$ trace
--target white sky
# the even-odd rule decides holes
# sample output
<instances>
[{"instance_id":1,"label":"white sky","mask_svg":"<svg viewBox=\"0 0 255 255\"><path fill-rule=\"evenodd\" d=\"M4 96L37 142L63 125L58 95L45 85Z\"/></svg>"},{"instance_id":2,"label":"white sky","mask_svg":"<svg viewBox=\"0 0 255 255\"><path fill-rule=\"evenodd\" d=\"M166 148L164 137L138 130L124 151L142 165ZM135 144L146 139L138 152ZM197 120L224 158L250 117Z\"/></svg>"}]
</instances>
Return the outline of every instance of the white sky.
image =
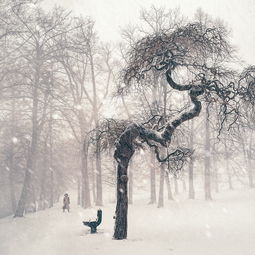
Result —
<instances>
[{"instance_id":1,"label":"white sky","mask_svg":"<svg viewBox=\"0 0 255 255\"><path fill-rule=\"evenodd\" d=\"M233 40L232 42L239 48L239 55L250 64L255 64L254 58L255 56L255 24L254 20L255 16L255 0L45 0L46 7L51 7L55 4L60 5L68 9L73 10L74 14L78 15L80 14L92 17L96 22L96 29L102 41L115 41L120 39L120 28L130 23L133 24L137 22L139 18L139 12L141 8L148 8L153 4L157 6L163 6L167 8L173 8L180 7L181 11L185 16L192 17L197 9L200 7L207 13L214 17L218 17L224 20L232 30Z\"/></svg>"}]
</instances>

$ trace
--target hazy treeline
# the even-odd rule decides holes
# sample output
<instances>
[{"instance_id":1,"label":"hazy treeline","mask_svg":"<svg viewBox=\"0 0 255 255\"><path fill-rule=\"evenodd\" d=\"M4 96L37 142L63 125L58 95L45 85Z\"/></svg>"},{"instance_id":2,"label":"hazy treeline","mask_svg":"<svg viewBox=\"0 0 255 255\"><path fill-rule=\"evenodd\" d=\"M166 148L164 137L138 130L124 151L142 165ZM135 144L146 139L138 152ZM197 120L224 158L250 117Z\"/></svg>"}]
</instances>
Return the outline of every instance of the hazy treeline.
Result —
<instances>
[{"instance_id":1,"label":"hazy treeline","mask_svg":"<svg viewBox=\"0 0 255 255\"><path fill-rule=\"evenodd\" d=\"M178 96L165 86L164 80L155 74L146 87L132 89L126 93L116 96L116 92L122 85L118 78L119 73L126 60L127 49L139 38L149 33L174 28L185 22L179 11L153 7L149 10L142 10L140 26L129 26L122 30L123 41L119 43L102 43L96 33L93 19L82 17L76 17L68 11L58 7L48 12L40 8L40 4L33 1L20 1L2 0L0 11L0 123L0 216L10 215L21 216L26 212L33 212L53 206L67 189L77 189L78 202L82 207L87 208L95 204L100 206L104 203L104 192L109 188L114 193L116 172L113 156L113 141L103 139L102 126L105 118L111 117L120 120L144 122L153 115L170 116L178 111L178 106L184 107L188 105L187 98ZM159 165L149 149L141 148L134 158L129 171L129 201L132 202L133 190L149 188L148 201L163 206L164 188L170 200L181 190L187 192L187 197L194 199L196 189L204 186L198 181L203 179L206 199L212 199L212 191L219 192L223 186L232 189L237 185L253 187L254 163L253 115L247 112L247 122L239 124L233 132L223 128L219 139L219 129L220 121L215 110L216 104L207 102L209 106L196 122L190 121L176 132L173 145L187 147L195 151L192 156L184 165L184 170L180 172L163 165ZM119 128L111 137L115 137L123 129Z\"/></svg>"}]
</instances>

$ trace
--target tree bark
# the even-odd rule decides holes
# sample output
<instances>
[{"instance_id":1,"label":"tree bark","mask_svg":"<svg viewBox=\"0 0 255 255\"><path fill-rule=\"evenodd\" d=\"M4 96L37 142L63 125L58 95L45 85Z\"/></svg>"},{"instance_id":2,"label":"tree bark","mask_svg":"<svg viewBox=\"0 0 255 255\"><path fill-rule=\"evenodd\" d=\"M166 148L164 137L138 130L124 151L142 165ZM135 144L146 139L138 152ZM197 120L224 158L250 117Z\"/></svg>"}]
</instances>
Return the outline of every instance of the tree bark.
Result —
<instances>
[{"instance_id":1,"label":"tree bark","mask_svg":"<svg viewBox=\"0 0 255 255\"><path fill-rule=\"evenodd\" d=\"M96 205L98 206L102 206L103 204L103 199L102 182L102 176L101 159L100 143L99 139L97 139L96 146L96 192ZM98 135L97 137L99 137Z\"/></svg>"},{"instance_id":2,"label":"tree bark","mask_svg":"<svg viewBox=\"0 0 255 255\"><path fill-rule=\"evenodd\" d=\"M252 147L253 131L251 131L250 139L249 144L248 155L247 154L248 158L247 156L248 162L248 174L249 186L250 188L254 188L255 187L254 184L253 169L252 164L251 160L252 162L251 155Z\"/></svg>"},{"instance_id":3,"label":"tree bark","mask_svg":"<svg viewBox=\"0 0 255 255\"><path fill-rule=\"evenodd\" d=\"M121 163L122 164L118 164L117 171L117 202L115 214L116 215L115 224L114 239L120 240L122 239L126 239L127 237L127 229L128 225L127 224L128 200L127 181L128 183L127 171L129 160L128 158L123 159Z\"/></svg>"},{"instance_id":4,"label":"tree bark","mask_svg":"<svg viewBox=\"0 0 255 255\"><path fill-rule=\"evenodd\" d=\"M91 168L92 184L92 194L94 203L96 203L96 187L95 174L94 161L92 158L91 163Z\"/></svg>"},{"instance_id":5,"label":"tree bark","mask_svg":"<svg viewBox=\"0 0 255 255\"><path fill-rule=\"evenodd\" d=\"M151 150L150 153L150 202L148 203L152 204L156 203L156 167L155 156L153 152Z\"/></svg>"},{"instance_id":6,"label":"tree bark","mask_svg":"<svg viewBox=\"0 0 255 255\"><path fill-rule=\"evenodd\" d=\"M186 192L187 189L186 184L185 177L184 175L182 180L183 188L183 192Z\"/></svg>"},{"instance_id":7,"label":"tree bark","mask_svg":"<svg viewBox=\"0 0 255 255\"><path fill-rule=\"evenodd\" d=\"M89 184L88 165L87 163L88 159L88 148L87 139L84 140L83 150L81 150L81 174L82 186L82 190L81 199L82 199L81 203L82 207L87 208L91 207L90 192Z\"/></svg>"},{"instance_id":8,"label":"tree bark","mask_svg":"<svg viewBox=\"0 0 255 255\"><path fill-rule=\"evenodd\" d=\"M80 147L81 177L81 205L83 208L87 208L91 207L90 190L89 182L88 161L88 138L86 133L87 127L87 125L83 110L82 109L79 111L79 115L78 117L79 121L80 133Z\"/></svg>"},{"instance_id":9,"label":"tree bark","mask_svg":"<svg viewBox=\"0 0 255 255\"><path fill-rule=\"evenodd\" d=\"M194 173L193 175L194 167L194 159L192 155L189 162L189 199L195 199L195 195L194 182Z\"/></svg>"},{"instance_id":10,"label":"tree bark","mask_svg":"<svg viewBox=\"0 0 255 255\"><path fill-rule=\"evenodd\" d=\"M213 178L214 180L215 192L217 192L218 194L219 190L219 174L217 163L216 152L215 143L214 145L213 143L212 150L213 156L212 154L213 160Z\"/></svg>"},{"instance_id":11,"label":"tree bark","mask_svg":"<svg viewBox=\"0 0 255 255\"><path fill-rule=\"evenodd\" d=\"M49 207L53 207L55 199L54 198L54 176L53 159L53 119L52 114L53 116L52 104L50 104L50 111L49 128L49 158L48 169L50 172L50 200Z\"/></svg>"},{"instance_id":12,"label":"tree bark","mask_svg":"<svg viewBox=\"0 0 255 255\"><path fill-rule=\"evenodd\" d=\"M229 166L229 155L227 145L225 140L224 144L225 154L224 152L225 160L226 170L227 174L229 189L232 190L233 190L233 187L232 178Z\"/></svg>"},{"instance_id":13,"label":"tree bark","mask_svg":"<svg viewBox=\"0 0 255 255\"><path fill-rule=\"evenodd\" d=\"M37 55L35 60L36 64L35 68L33 92L32 118L32 131L31 144L28 153L27 164L24 181L22 190L20 198L17 206L16 211L14 216L17 217L22 217L24 213L26 205L27 202L31 201L31 177L32 179L31 173L35 172L36 162L36 158L38 142L38 125L37 121L38 109L38 93L40 74L40 65L39 60L40 62L39 51L40 53L39 45L37 45Z\"/></svg>"},{"instance_id":14,"label":"tree bark","mask_svg":"<svg viewBox=\"0 0 255 255\"><path fill-rule=\"evenodd\" d=\"M97 190L96 195L96 205L98 206L102 206L103 204L103 200L102 181L102 176L101 157L101 148L99 136L98 131L97 132L97 136L96 134L97 139L96 146L96 186ZM97 93L96 80L94 66L94 60L91 48L89 44L89 52L88 50L90 63L92 81L93 89L93 104L94 120L97 131L98 130L99 122L99 110L97 100Z\"/></svg>"},{"instance_id":15,"label":"tree bark","mask_svg":"<svg viewBox=\"0 0 255 255\"><path fill-rule=\"evenodd\" d=\"M47 141L47 137L44 142L43 158L42 167L42 172L40 178L40 191L39 206L39 210L44 210L45 208L45 198L46 200L45 193L45 189L46 175L49 170L48 154Z\"/></svg>"},{"instance_id":16,"label":"tree bark","mask_svg":"<svg viewBox=\"0 0 255 255\"><path fill-rule=\"evenodd\" d=\"M179 193L178 181L176 176L174 176L174 184L175 194L178 195Z\"/></svg>"},{"instance_id":17,"label":"tree bark","mask_svg":"<svg viewBox=\"0 0 255 255\"><path fill-rule=\"evenodd\" d=\"M160 180L159 187L158 202L158 206L156 207L160 208L164 207L164 187L165 171L165 167L162 163L160 166Z\"/></svg>"},{"instance_id":18,"label":"tree bark","mask_svg":"<svg viewBox=\"0 0 255 255\"><path fill-rule=\"evenodd\" d=\"M77 176L77 204L80 205L81 205L81 185L80 176Z\"/></svg>"},{"instance_id":19,"label":"tree bark","mask_svg":"<svg viewBox=\"0 0 255 255\"><path fill-rule=\"evenodd\" d=\"M11 115L11 146L10 150L9 169L9 181L10 193L12 209L12 212L15 213L16 207L16 197L15 192L14 173L14 164L15 160L14 155L15 151L14 150L14 145L12 141L16 134L16 128L15 128L17 123L16 122L16 111L15 92L13 87L11 91L12 97L12 101L11 105L12 110Z\"/></svg>"},{"instance_id":20,"label":"tree bark","mask_svg":"<svg viewBox=\"0 0 255 255\"><path fill-rule=\"evenodd\" d=\"M173 196L170 182L170 179L169 174L170 176L169 172L166 172L165 178L166 182L167 189L168 193L168 200L173 200Z\"/></svg>"}]
</instances>

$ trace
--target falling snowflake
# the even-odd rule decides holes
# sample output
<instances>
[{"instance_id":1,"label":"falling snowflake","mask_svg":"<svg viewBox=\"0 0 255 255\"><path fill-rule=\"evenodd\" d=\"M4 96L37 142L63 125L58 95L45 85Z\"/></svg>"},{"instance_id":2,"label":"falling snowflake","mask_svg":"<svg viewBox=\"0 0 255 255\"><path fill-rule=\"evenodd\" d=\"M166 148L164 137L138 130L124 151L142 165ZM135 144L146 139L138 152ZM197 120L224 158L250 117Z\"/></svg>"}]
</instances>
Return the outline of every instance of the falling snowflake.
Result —
<instances>
[{"instance_id":1,"label":"falling snowflake","mask_svg":"<svg viewBox=\"0 0 255 255\"><path fill-rule=\"evenodd\" d=\"M25 139L30 140L31 137L29 135L25 135Z\"/></svg>"},{"instance_id":2,"label":"falling snowflake","mask_svg":"<svg viewBox=\"0 0 255 255\"><path fill-rule=\"evenodd\" d=\"M12 141L15 145L18 141L19 140L15 137L14 138L13 136Z\"/></svg>"},{"instance_id":3,"label":"falling snowflake","mask_svg":"<svg viewBox=\"0 0 255 255\"><path fill-rule=\"evenodd\" d=\"M81 110L82 108L83 107L79 104L75 105L75 107L77 110Z\"/></svg>"},{"instance_id":4,"label":"falling snowflake","mask_svg":"<svg viewBox=\"0 0 255 255\"><path fill-rule=\"evenodd\" d=\"M59 119L59 115L55 113L55 114L52 115L52 118L56 120L57 119Z\"/></svg>"},{"instance_id":5,"label":"falling snowflake","mask_svg":"<svg viewBox=\"0 0 255 255\"><path fill-rule=\"evenodd\" d=\"M121 188L118 190L122 193L124 193L124 190Z\"/></svg>"}]
</instances>

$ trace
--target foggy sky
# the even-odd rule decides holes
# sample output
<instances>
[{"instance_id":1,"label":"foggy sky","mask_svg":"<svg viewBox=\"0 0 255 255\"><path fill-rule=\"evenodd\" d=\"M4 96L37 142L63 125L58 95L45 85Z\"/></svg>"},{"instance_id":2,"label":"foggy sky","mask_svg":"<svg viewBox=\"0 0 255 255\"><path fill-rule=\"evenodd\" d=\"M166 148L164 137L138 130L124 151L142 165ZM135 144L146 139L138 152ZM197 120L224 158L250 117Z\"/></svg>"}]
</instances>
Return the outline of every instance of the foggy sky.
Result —
<instances>
[{"instance_id":1,"label":"foggy sky","mask_svg":"<svg viewBox=\"0 0 255 255\"><path fill-rule=\"evenodd\" d=\"M81 14L85 16L91 16L96 22L96 29L102 41L113 41L120 40L120 27L123 27L128 24L135 24L139 18L139 12L141 8L148 8L153 4L157 6L163 6L167 8L173 8L180 7L182 13L187 17L192 18L196 10L201 7L206 12L214 17L218 17L224 20L228 26L232 31L233 43L239 50L239 56L250 64L254 64L255 48L254 46L255 38L254 17L255 13L255 0L46 0L44 5L50 8L57 4L73 11L77 15Z\"/></svg>"}]
</instances>

